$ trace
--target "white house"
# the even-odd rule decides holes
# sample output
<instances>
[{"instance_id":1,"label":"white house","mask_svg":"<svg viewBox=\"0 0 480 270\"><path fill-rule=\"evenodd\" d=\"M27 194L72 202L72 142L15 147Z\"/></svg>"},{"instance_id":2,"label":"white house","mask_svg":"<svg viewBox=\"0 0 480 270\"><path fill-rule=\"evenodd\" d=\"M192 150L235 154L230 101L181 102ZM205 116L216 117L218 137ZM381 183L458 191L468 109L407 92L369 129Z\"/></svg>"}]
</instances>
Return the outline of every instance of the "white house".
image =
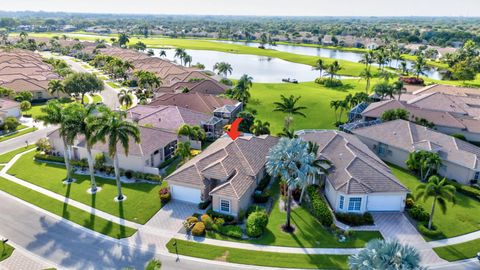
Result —
<instances>
[{"instance_id":1,"label":"white house","mask_svg":"<svg viewBox=\"0 0 480 270\"><path fill-rule=\"evenodd\" d=\"M357 138L353 135L338 131L332 130L303 130L297 132L298 137L310 142L315 143L319 146L318 154L319 158L323 158L329 160L332 164L328 174L325 178L325 195L333 210L337 212L360 213L375 211L395 211L400 212L404 210L406 196L408 189L393 176L389 167L380 159L364 144Z\"/></svg>"},{"instance_id":2,"label":"white house","mask_svg":"<svg viewBox=\"0 0 480 270\"><path fill-rule=\"evenodd\" d=\"M167 159L173 156L176 148L177 140L177 136L175 133L162 130L155 128L140 127L140 134L141 142L138 144L130 140L128 156L120 145L118 145L119 167L125 170L129 170L146 173L159 174L158 166ZM72 159L78 160L87 158L86 143L85 139L79 136L75 141L72 150ZM47 135L51 145L60 155L63 154L63 142L59 135L58 129ZM108 144L99 142L92 147L92 154L95 158L96 154L104 153L107 158L106 163L110 165L114 163L108 156Z\"/></svg>"},{"instance_id":3,"label":"white house","mask_svg":"<svg viewBox=\"0 0 480 270\"><path fill-rule=\"evenodd\" d=\"M396 120L372 126L356 129L352 131L355 135L379 156L383 160L404 168L406 168L405 162L411 152L422 150L438 153L442 161L442 166L438 169L438 174L464 184L470 184L471 179L475 181L480 180L480 148L472 144L453 137L404 120Z\"/></svg>"},{"instance_id":4,"label":"white house","mask_svg":"<svg viewBox=\"0 0 480 270\"><path fill-rule=\"evenodd\" d=\"M0 124L4 122L5 118L10 117L21 118L20 103L17 102L12 100L0 98Z\"/></svg>"}]
</instances>

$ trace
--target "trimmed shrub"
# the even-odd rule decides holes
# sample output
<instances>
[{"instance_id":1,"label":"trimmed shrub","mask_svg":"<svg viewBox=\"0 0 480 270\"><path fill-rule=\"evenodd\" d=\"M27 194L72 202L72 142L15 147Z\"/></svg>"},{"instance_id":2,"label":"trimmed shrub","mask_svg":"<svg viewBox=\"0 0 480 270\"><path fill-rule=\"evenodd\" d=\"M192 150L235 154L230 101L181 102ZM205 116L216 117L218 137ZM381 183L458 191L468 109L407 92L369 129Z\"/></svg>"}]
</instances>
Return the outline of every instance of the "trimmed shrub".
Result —
<instances>
[{"instance_id":1,"label":"trimmed shrub","mask_svg":"<svg viewBox=\"0 0 480 270\"><path fill-rule=\"evenodd\" d=\"M205 225L206 229L208 230L212 229L212 225L214 224L212 218L206 214L205 214L201 216L201 220Z\"/></svg>"},{"instance_id":2,"label":"trimmed shrub","mask_svg":"<svg viewBox=\"0 0 480 270\"><path fill-rule=\"evenodd\" d=\"M269 190L261 191L257 190L257 192L256 190L252 196L255 203L266 203L269 199L271 196L270 192Z\"/></svg>"},{"instance_id":3,"label":"trimmed shrub","mask_svg":"<svg viewBox=\"0 0 480 270\"><path fill-rule=\"evenodd\" d=\"M171 194L169 188L165 187L164 187L159 190L159 196L162 203L163 204L164 204L168 203L171 199Z\"/></svg>"},{"instance_id":4,"label":"trimmed shrub","mask_svg":"<svg viewBox=\"0 0 480 270\"><path fill-rule=\"evenodd\" d=\"M424 208L418 205L414 205L411 209L408 210L409 215L415 220L421 222L425 222L429 220L430 216L430 214L423 209Z\"/></svg>"},{"instance_id":5,"label":"trimmed shrub","mask_svg":"<svg viewBox=\"0 0 480 270\"><path fill-rule=\"evenodd\" d=\"M323 85L326 87L333 88L343 86L343 85L342 81L338 79L333 79L320 77L315 79L315 83L322 85Z\"/></svg>"},{"instance_id":6,"label":"trimmed shrub","mask_svg":"<svg viewBox=\"0 0 480 270\"><path fill-rule=\"evenodd\" d=\"M206 209L210 204L212 202L208 201L204 201L206 202L201 202L198 204L198 208L202 210Z\"/></svg>"},{"instance_id":7,"label":"trimmed shrub","mask_svg":"<svg viewBox=\"0 0 480 270\"><path fill-rule=\"evenodd\" d=\"M234 221L234 216L226 214L219 213L215 211L214 212L212 208L209 208L206 212L209 216L215 219L216 218L221 218L225 220L225 221L229 223Z\"/></svg>"},{"instance_id":8,"label":"trimmed shrub","mask_svg":"<svg viewBox=\"0 0 480 270\"><path fill-rule=\"evenodd\" d=\"M64 163L64 158L59 156L53 156L45 154L36 154L34 157L36 160L52 162Z\"/></svg>"},{"instance_id":9,"label":"trimmed shrub","mask_svg":"<svg viewBox=\"0 0 480 270\"><path fill-rule=\"evenodd\" d=\"M413 207L414 205L414 199L412 198L407 198L405 204L406 208L409 209Z\"/></svg>"},{"instance_id":10,"label":"trimmed shrub","mask_svg":"<svg viewBox=\"0 0 480 270\"><path fill-rule=\"evenodd\" d=\"M125 176L127 179L131 179L133 175L133 172L131 170L127 170L126 172L125 170Z\"/></svg>"},{"instance_id":11,"label":"trimmed shrub","mask_svg":"<svg viewBox=\"0 0 480 270\"><path fill-rule=\"evenodd\" d=\"M442 234L442 232L438 230L438 229L433 223L430 231L428 228L428 223L420 222L417 225L417 229L418 229L420 233L431 238L437 238L441 236Z\"/></svg>"},{"instance_id":12,"label":"trimmed shrub","mask_svg":"<svg viewBox=\"0 0 480 270\"><path fill-rule=\"evenodd\" d=\"M205 233L205 224L202 222L197 222L193 227L191 232L193 236L203 236Z\"/></svg>"},{"instance_id":13,"label":"trimmed shrub","mask_svg":"<svg viewBox=\"0 0 480 270\"><path fill-rule=\"evenodd\" d=\"M194 216L189 216L191 217L187 217L186 221L190 224L194 224L198 222L198 218Z\"/></svg>"},{"instance_id":14,"label":"trimmed shrub","mask_svg":"<svg viewBox=\"0 0 480 270\"><path fill-rule=\"evenodd\" d=\"M246 227L246 231L248 236L251 237L258 237L262 234L268 223L268 216L265 212L257 211L259 212L254 212L250 214L247 220Z\"/></svg>"},{"instance_id":15,"label":"trimmed shrub","mask_svg":"<svg viewBox=\"0 0 480 270\"><path fill-rule=\"evenodd\" d=\"M474 187L466 185L463 185L451 180L448 180L448 183L454 186L455 186L457 192L461 193L467 196L471 197L475 199L479 199L480 197L480 190Z\"/></svg>"},{"instance_id":16,"label":"trimmed shrub","mask_svg":"<svg viewBox=\"0 0 480 270\"><path fill-rule=\"evenodd\" d=\"M251 213L258 212L265 212L266 214L266 209L258 205L251 205L247 210L246 215L247 219Z\"/></svg>"},{"instance_id":17,"label":"trimmed shrub","mask_svg":"<svg viewBox=\"0 0 480 270\"><path fill-rule=\"evenodd\" d=\"M218 226L223 226L225 222L226 221L222 218L215 218L214 220L214 224Z\"/></svg>"},{"instance_id":18,"label":"trimmed shrub","mask_svg":"<svg viewBox=\"0 0 480 270\"><path fill-rule=\"evenodd\" d=\"M310 185L312 186L307 187L307 193L309 197L308 207L312 215L320 222L325 226L330 226L333 222L333 216L327 204L318 193L318 186L314 185Z\"/></svg>"},{"instance_id":19,"label":"trimmed shrub","mask_svg":"<svg viewBox=\"0 0 480 270\"><path fill-rule=\"evenodd\" d=\"M234 238L240 239L241 238L242 238L243 233L241 227L236 225L227 225L225 226L219 226L218 231L220 234Z\"/></svg>"},{"instance_id":20,"label":"trimmed shrub","mask_svg":"<svg viewBox=\"0 0 480 270\"><path fill-rule=\"evenodd\" d=\"M373 218L371 214L369 213L360 214L342 213L335 213L336 218L343 223L344 223L351 226L372 225L374 224Z\"/></svg>"}]
</instances>

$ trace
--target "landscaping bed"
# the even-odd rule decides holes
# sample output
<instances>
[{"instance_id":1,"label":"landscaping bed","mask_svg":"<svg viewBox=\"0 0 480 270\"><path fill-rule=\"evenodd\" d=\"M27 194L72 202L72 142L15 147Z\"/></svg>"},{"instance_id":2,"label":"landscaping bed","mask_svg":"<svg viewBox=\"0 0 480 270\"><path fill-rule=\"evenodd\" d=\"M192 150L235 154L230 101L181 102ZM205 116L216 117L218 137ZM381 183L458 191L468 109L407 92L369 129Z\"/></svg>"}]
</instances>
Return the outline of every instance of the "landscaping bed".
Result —
<instances>
[{"instance_id":1,"label":"landscaping bed","mask_svg":"<svg viewBox=\"0 0 480 270\"><path fill-rule=\"evenodd\" d=\"M273 267L321 269L348 269L347 263L348 255L320 255L298 254L287 253L267 252L251 250L223 247L187 241L177 239L173 239L168 242L166 246L170 253L175 254L178 250L178 254L188 256L212 260L243 264L262 266ZM176 247L172 246L176 240Z\"/></svg>"},{"instance_id":2,"label":"landscaping bed","mask_svg":"<svg viewBox=\"0 0 480 270\"><path fill-rule=\"evenodd\" d=\"M9 258L14 251L14 248L11 246L7 244L0 244L0 262Z\"/></svg>"},{"instance_id":3,"label":"landscaping bed","mask_svg":"<svg viewBox=\"0 0 480 270\"><path fill-rule=\"evenodd\" d=\"M122 187L123 193L127 196L127 200L121 204L116 203L113 198L117 195L117 189L115 184L115 180L96 177L97 185L103 189L93 197L86 192L90 187L90 175L73 175L76 180L73 184L65 185L62 183L66 177L66 170L64 166L60 164L54 164L35 162L33 159L36 153L32 152L23 155L10 169L8 173L21 179L59 194L119 217L142 224L146 223L162 206L158 193L161 187L166 187L166 182L159 185L145 183L123 184Z\"/></svg>"}]
</instances>

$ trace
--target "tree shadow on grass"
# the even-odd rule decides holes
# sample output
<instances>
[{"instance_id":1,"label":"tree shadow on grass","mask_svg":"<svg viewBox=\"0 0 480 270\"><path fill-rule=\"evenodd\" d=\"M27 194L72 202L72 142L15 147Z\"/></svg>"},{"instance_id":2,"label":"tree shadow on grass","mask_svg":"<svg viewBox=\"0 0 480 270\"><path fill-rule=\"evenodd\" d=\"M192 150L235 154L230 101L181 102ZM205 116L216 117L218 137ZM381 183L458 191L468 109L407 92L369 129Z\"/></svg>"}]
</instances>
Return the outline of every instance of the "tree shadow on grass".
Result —
<instances>
[{"instance_id":1,"label":"tree shadow on grass","mask_svg":"<svg viewBox=\"0 0 480 270\"><path fill-rule=\"evenodd\" d=\"M118 202L119 210L119 217L123 220L125 219L125 217L123 205L123 201L119 201L121 202ZM125 225L123 221L122 221L119 223L124 226L120 226L120 232L119 237L122 238L126 237L126 233L124 225Z\"/></svg>"},{"instance_id":2,"label":"tree shadow on grass","mask_svg":"<svg viewBox=\"0 0 480 270\"><path fill-rule=\"evenodd\" d=\"M68 183L67 188L65 195L65 199L66 198L63 204L62 215L63 218L68 219L69 219L68 204L69 199L71 190L71 185L73 184L69 184Z\"/></svg>"},{"instance_id":3,"label":"tree shadow on grass","mask_svg":"<svg viewBox=\"0 0 480 270\"><path fill-rule=\"evenodd\" d=\"M355 86L349 83L343 83L343 85L335 87L323 87L327 90L332 90L342 92L347 92L347 91L355 89Z\"/></svg>"}]
</instances>

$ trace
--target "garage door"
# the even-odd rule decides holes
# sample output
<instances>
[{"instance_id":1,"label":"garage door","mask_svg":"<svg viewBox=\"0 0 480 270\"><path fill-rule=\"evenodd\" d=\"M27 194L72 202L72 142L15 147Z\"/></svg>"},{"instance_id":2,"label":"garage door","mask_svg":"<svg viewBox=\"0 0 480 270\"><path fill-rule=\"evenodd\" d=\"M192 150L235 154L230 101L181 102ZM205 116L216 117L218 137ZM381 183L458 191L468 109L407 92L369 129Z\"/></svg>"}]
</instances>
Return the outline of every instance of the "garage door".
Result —
<instances>
[{"instance_id":1,"label":"garage door","mask_svg":"<svg viewBox=\"0 0 480 270\"><path fill-rule=\"evenodd\" d=\"M171 188L172 194L172 198L178 200L194 203L199 203L201 202L200 197L201 197L201 193L199 189L192 188L175 185L172 185Z\"/></svg>"},{"instance_id":2,"label":"garage door","mask_svg":"<svg viewBox=\"0 0 480 270\"><path fill-rule=\"evenodd\" d=\"M372 196L368 196L367 211L400 211L402 208L403 200L403 196L399 195L385 196L374 196L370 195Z\"/></svg>"}]
</instances>

